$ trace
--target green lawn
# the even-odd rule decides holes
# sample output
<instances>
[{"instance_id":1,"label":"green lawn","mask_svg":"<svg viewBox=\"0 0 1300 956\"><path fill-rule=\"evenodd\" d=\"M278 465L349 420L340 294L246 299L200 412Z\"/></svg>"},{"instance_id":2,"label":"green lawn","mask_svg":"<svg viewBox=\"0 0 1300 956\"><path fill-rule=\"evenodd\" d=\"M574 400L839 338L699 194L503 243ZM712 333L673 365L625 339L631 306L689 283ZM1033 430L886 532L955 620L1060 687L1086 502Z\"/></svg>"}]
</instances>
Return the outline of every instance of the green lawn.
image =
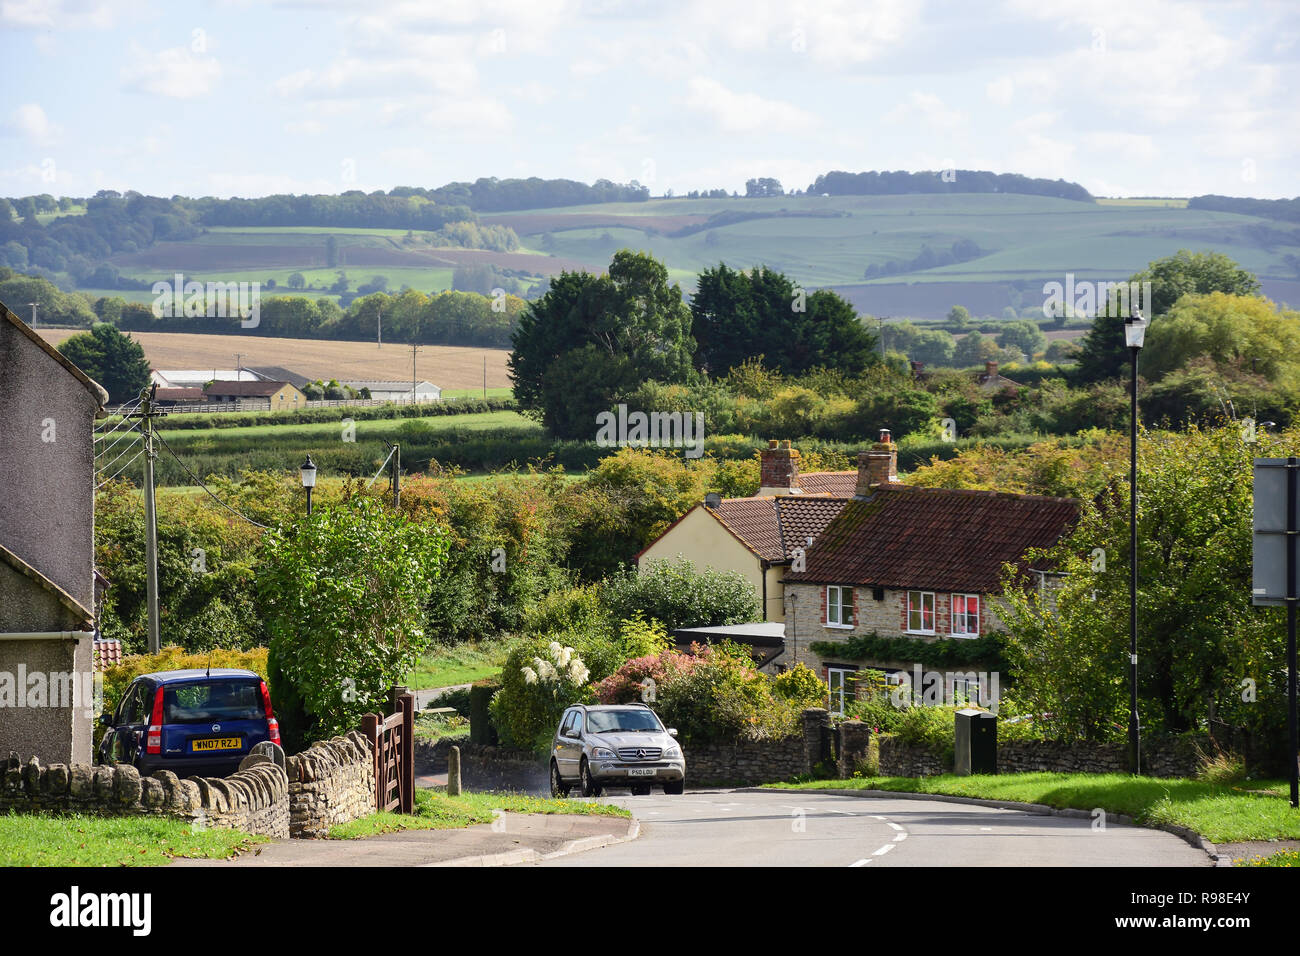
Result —
<instances>
[{"instance_id":1,"label":"green lawn","mask_svg":"<svg viewBox=\"0 0 1300 956\"><path fill-rule=\"evenodd\" d=\"M1284 781L1255 781L1239 784L1214 784L1179 778L1153 778L1114 774L1025 773L990 776L889 777L810 781L794 784L773 784L769 787L805 789L867 789L952 795L1043 804L1058 808L1095 809L1132 816L1139 823L1176 825L1189 828L1215 843L1300 838L1300 811L1291 809Z\"/></svg>"},{"instance_id":2,"label":"green lawn","mask_svg":"<svg viewBox=\"0 0 1300 956\"><path fill-rule=\"evenodd\" d=\"M499 673L511 646L510 640L497 640L454 645L439 645L423 658L407 681L407 686L416 689L435 688L470 683Z\"/></svg>"},{"instance_id":3,"label":"green lawn","mask_svg":"<svg viewBox=\"0 0 1300 956\"><path fill-rule=\"evenodd\" d=\"M494 821L497 810L511 813L601 815L630 818L630 811L614 805L534 797L520 794L472 793L464 792L458 797L450 797L440 791L419 788L415 795L415 813L411 815L382 812L330 828L329 837L333 839L352 839L373 836L381 833L412 829L453 829Z\"/></svg>"},{"instance_id":4,"label":"green lawn","mask_svg":"<svg viewBox=\"0 0 1300 956\"><path fill-rule=\"evenodd\" d=\"M12 813L0 816L0 864L11 866L161 866L176 857L226 859L258 843L266 842L268 838L225 829L194 830L189 822L168 817L98 817L79 815L32 815Z\"/></svg>"}]
</instances>

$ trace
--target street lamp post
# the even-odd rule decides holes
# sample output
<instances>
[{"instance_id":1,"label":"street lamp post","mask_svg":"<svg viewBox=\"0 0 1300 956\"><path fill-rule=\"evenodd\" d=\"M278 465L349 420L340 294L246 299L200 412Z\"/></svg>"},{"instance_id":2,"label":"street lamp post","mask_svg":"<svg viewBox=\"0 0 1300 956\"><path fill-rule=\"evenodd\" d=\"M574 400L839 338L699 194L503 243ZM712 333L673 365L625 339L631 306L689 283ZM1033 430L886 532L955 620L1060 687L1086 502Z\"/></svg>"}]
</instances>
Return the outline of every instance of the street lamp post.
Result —
<instances>
[{"instance_id":1,"label":"street lamp post","mask_svg":"<svg viewBox=\"0 0 1300 956\"><path fill-rule=\"evenodd\" d=\"M306 459L300 467L300 473L302 485L306 489L307 511L307 515L310 516L312 509L312 490L315 484L317 468L309 454Z\"/></svg>"},{"instance_id":2,"label":"street lamp post","mask_svg":"<svg viewBox=\"0 0 1300 956\"><path fill-rule=\"evenodd\" d=\"M1140 774L1140 739L1137 694L1137 599L1138 573L1137 530L1137 433L1138 429L1137 406L1138 354L1143 346L1147 322L1137 310L1124 322L1125 341L1130 353L1131 378L1130 385L1130 655L1130 703L1129 726L1130 764L1134 774Z\"/></svg>"}]
</instances>

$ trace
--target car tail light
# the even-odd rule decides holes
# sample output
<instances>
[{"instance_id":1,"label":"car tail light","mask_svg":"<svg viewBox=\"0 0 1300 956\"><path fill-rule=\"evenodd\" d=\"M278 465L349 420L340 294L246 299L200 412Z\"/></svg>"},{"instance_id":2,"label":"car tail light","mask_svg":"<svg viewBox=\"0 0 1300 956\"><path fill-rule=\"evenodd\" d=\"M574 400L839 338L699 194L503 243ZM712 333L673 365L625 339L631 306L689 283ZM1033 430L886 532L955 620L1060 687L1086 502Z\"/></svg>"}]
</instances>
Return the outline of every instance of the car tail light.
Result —
<instances>
[{"instance_id":1,"label":"car tail light","mask_svg":"<svg viewBox=\"0 0 1300 956\"><path fill-rule=\"evenodd\" d=\"M163 716L164 689L160 686L156 691L153 704L151 722L148 728L146 743L146 753L151 754L160 754Z\"/></svg>"},{"instance_id":2,"label":"car tail light","mask_svg":"<svg viewBox=\"0 0 1300 956\"><path fill-rule=\"evenodd\" d=\"M260 685L260 689L264 706L265 714L267 720L269 737L270 741L278 745L281 743L278 721L273 715L273 711L268 687L265 681L261 681Z\"/></svg>"}]
</instances>

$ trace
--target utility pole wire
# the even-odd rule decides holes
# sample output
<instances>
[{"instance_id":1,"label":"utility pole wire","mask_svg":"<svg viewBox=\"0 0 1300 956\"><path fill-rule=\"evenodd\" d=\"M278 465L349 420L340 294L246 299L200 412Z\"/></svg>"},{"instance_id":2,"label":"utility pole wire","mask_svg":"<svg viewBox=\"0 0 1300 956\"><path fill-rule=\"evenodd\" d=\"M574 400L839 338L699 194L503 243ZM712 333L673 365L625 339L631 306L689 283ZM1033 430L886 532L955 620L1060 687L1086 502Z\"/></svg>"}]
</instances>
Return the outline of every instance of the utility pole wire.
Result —
<instances>
[{"instance_id":1,"label":"utility pole wire","mask_svg":"<svg viewBox=\"0 0 1300 956\"><path fill-rule=\"evenodd\" d=\"M180 466L184 472L204 490L210 497L224 508L243 520L259 528L268 530L269 526L256 521L228 504L208 488L185 464L161 436L157 435L159 441L165 449Z\"/></svg>"}]
</instances>

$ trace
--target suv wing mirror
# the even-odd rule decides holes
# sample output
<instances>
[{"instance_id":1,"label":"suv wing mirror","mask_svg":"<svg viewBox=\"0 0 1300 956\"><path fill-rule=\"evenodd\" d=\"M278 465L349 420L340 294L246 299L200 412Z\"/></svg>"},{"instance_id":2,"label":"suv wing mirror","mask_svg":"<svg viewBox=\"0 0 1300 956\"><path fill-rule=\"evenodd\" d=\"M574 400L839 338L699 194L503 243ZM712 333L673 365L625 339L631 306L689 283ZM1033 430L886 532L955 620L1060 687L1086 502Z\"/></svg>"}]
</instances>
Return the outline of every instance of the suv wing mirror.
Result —
<instances>
[{"instance_id":1,"label":"suv wing mirror","mask_svg":"<svg viewBox=\"0 0 1300 956\"><path fill-rule=\"evenodd\" d=\"M678 730L675 728L668 728L667 732L670 737L676 738L678 735Z\"/></svg>"},{"instance_id":2,"label":"suv wing mirror","mask_svg":"<svg viewBox=\"0 0 1300 956\"><path fill-rule=\"evenodd\" d=\"M113 717L111 713L107 711L103 711L100 715L98 719L99 724L106 727L112 726L113 722Z\"/></svg>"}]
</instances>

